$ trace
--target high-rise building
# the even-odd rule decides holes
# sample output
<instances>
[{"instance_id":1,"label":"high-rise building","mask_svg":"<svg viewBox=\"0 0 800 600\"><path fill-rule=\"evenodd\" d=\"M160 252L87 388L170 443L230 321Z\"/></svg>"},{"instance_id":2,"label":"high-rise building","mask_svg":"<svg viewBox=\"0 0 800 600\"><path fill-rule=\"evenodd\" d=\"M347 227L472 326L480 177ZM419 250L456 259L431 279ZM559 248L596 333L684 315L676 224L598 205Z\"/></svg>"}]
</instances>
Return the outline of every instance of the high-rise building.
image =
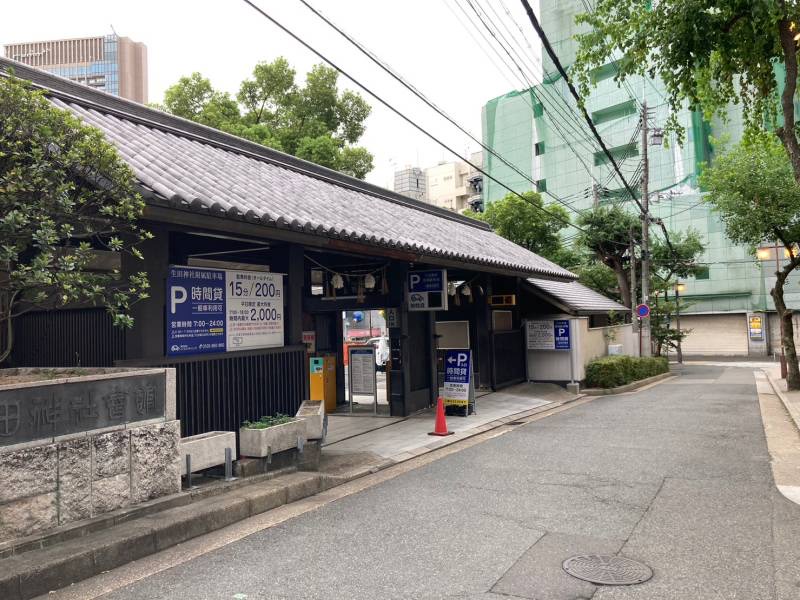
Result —
<instances>
[{"instance_id":1,"label":"high-rise building","mask_svg":"<svg viewBox=\"0 0 800 600\"><path fill-rule=\"evenodd\" d=\"M415 199L427 202L438 207L460 212L481 209L482 174L465 161L442 162L424 170L409 167L395 172L395 180L394 191ZM482 163L482 152L471 153L469 162L479 167Z\"/></svg>"},{"instance_id":2,"label":"high-rise building","mask_svg":"<svg viewBox=\"0 0 800 600\"><path fill-rule=\"evenodd\" d=\"M779 345L778 325L769 291L775 283L774 264L758 264L744 247L735 245L725 236L721 220L703 201L698 179L702 163L713 161L714 151L709 138L728 138L734 144L742 135L741 114L731 109L728 121L706 121L700 111L681 109L676 116L687 133L682 145L673 137L660 145L648 144L650 207L652 217L662 220L668 231L696 230L706 243L699 275L686 281L680 327L692 330L683 345L686 352L709 354L760 354ZM638 212L608 160L586 125L566 85L545 53L543 57L542 83L531 89L510 92L487 102L483 110L483 142L525 174L524 178L494 156L487 156L483 168L495 178L520 192L534 189L534 183L579 212L606 203L616 203ZM663 127L670 115L663 82L635 76L618 85L615 60L593 71L594 90L585 99L586 107L599 132L631 186L640 190L642 141L640 120L643 104L647 103L650 128ZM583 0L565 0L541 3L541 23L567 73L577 51L575 15L588 10ZM490 179L484 184L484 199L488 204L506 195L506 190ZM750 326L751 316L758 312L772 312L766 332ZM787 286L787 305L800 309L800 291L796 284ZM547 202L554 202L553 196L544 196Z\"/></svg>"},{"instance_id":3,"label":"high-rise building","mask_svg":"<svg viewBox=\"0 0 800 600\"><path fill-rule=\"evenodd\" d=\"M6 57L69 79L139 103L146 103L148 99L147 64L147 49L144 44L115 34L95 37L9 44L4 47Z\"/></svg>"},{"instance_id":4,"label":"high-rise building","mask_svg":"<svg viewBox=\"0 0 800 600\"><path fill-rule=\"evenodd\" d=\"M413 199L421 201L427 201L427 193L425 173L421 168L406 166L405 168L395 172L393 190L398 193Z\"/></svg>"}]
</instances>

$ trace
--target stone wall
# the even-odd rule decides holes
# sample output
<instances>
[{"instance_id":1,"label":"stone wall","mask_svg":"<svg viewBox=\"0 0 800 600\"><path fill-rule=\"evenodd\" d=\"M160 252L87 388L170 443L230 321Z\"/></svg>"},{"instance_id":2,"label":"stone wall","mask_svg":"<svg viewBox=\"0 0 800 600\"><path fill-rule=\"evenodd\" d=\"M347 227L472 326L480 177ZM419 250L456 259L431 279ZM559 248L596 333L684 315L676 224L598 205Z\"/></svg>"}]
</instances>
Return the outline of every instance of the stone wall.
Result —
<instances>
[{"instance_id":1,"label":"stone wall","mask_svg":"<svg viewBox=\"0 0 800 600\"><path fill-rule=\"evenodd\" d=\"M179 421L175 420L87 435L64 441L20 449L0 450L0 542L21 537L74 521L88 518L126 506L180 491L180 462L178 448L180 437Z\"/></svg>"},{"instance_id":2,"label":"stone wall","mask_svg":"<svg viewBox=\"0 0 800 600\"><path fill-rule=\"evenodd\" d=\"M180 491L180 422L175 419L175 369L121 369L116 371L67 378L0 385L0 543ZM58 435L82 422L86 430ZM101 419L113 415L117 423L107 426ZM28 435L15 443L14 433ZM32 433L40 435L40 439L29 440ZM28 430L21 427L27 420Z\"/></svg>"}]
</instances>

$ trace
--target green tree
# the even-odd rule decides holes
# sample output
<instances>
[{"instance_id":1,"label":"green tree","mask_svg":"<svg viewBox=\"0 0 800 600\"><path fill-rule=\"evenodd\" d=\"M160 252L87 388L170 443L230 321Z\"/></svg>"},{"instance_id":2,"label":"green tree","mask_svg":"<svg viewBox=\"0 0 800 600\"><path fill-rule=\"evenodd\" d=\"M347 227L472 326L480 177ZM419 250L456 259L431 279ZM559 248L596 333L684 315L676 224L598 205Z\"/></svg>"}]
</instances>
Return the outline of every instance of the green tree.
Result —
<instances>
[{"instance_id":1,"label":"green tree","mask_svg":"<svg viewBox=\"0 0 800 600\"><path fill-rule=\"evenodd\" d=\"M617 68L617 81L633 75L659 77L665 84L672 115L667 127L682 135L677 116L684 103L694 110L702 109L708 118L715 114L724 117L731 104L741 104L749 135L757 137L765 119L774 129L785 150L793 183L800 186L800 141L795 106L798 78L796 31L800 18L800 3L783 0L721 0L711 3L704 0L662 0L657 3L634 0L597 0L591 13L579 15L578 21L587 27L577 38L580 46L573 71L585 93L591 87L593 70L613 61ZM790 389L800 389L800 375L792 333L791 312L786 310L782 297L776 298L776 309L784 324L783 346L788 360ZM741 194L748 199L740 208L724 203L729 215L743 215L745 206L752 206L754 194ZM764 230L765 239L782 241L777 232ZM781 235L788 235L788 227L780 227ZM738 229L729 217L732 231ZM795 213L787 213L786 220L792 219ZM762 221L752 211L749 216ZM722 197L716 201L722 206Z\"/></svg>"},{"instance_id":2,"label":"green tree","mask_svg":"<svg viewBox=\"0 0 800 600\"><path fill-rule=\"evenodd\" d=\"M518 196L510 193L500 200L490 203L484 213L472 213L473 217L489 224L497 234L533 252L556 262L563 260L562 242L559 233L569 222L569 217L565 209L558 205L545 205L540 194L536 192L526 192L522 194L524 200Z\"/></svg>"},{"instance_id":3,"label":"green tree","mask_svg":"<svg viewBox=\"0 0 800 600\"><path fill-rule=\"evenodd\" d=\"M785 147L774 134L763 132L747 137L739 144L716 158L713 164L705 169L700 181L709 191L706 199L719 214L728 236L732 241L746 245L755 253L756 248L766 240L773 240L786 250L789 258L780 270L776 271L776 282L771 292L779 318L783 320L783 345L787 361L788 372L787 383L791 389L800 389L800 371L798 367L791 310L787 309L784 298L784 288L789 276L800 264L797 247L800 242L800 187L795 183L792 166Z\"/></svg>"},{"instance_id":4,"label":"green tree","mask_svg":"<svg viewBox=\"0 0 800 600\"><path fill-rule=\"evenodd\" d=\"M630 273L631 259L629 252L631 240L637 243L640 238L641 226L637 217L616 204L597 207L580 215L578 223L583 230L578 237L578 243L591 252L598 261L610 269L616 277L620 300L626 307L631 308L630 293Z\"/></svg>"},{"instance_id":5,"label":"green tree","mask_svg":"<svg viewBox=\"0 0 800 600\"><path fill-rule=\"evenodd\" d=\"M101 250L117 255L129 253L141 259L135 244L151 235L136 225L145 205L136 191L134 175L99 131L85 125L65 111L55 108L42 94L15 77L0 77L0 328L0 362L8 358L13 346L13 318L39 308L50 309L76 304L105 305L117 326L131 327L134 322L128 311L132 303L147 296L148 283L146 273L140 272L125 278L117 270L106 272L95 270L93 264Z\"/></svg>"},{"instance_id":6,"label":"green tree","mask_svg":"<svg viewBox=\"0 0 800 600\"><path fill-rule=\"evenodd\" d=\"M684 309L691 305L684 300L678 308L678 298L675 289L678 279L695 276L701 268L697 260L706 248L698 232L691 229L681 232L672 232L668 234L670 243L659 237L654 238L651 247L651 285L652 295L655 301L651 307L651 333L656 349L656 355L672 347L678 351L679 362L683 362L680 343L691 331L677 327L672 327L672 321L680 308ZM675 300L669 300L672 293Z\"/></svg>"},{"instance_id":7,"label":"green tree","mask_svg":"<svg viewBox=\"0 0 800 600\"><path fill-rule=\"evenodd\" d=\"M305 85L296 84L296 73L285 58L280 57L271 62L260 62L253 69L252 76L241 83L236 99L225 93L214 90L210 81L198 73L182 78L166 91L163 108L176 115L199 122L362 179L373 169L373 157L365 148L355 145L365 132L365 122L371 111L370 105L358 94L349 90L338 92L338 71L323 65L315 65L306 76Z\"/></svg>"}]
</instances>

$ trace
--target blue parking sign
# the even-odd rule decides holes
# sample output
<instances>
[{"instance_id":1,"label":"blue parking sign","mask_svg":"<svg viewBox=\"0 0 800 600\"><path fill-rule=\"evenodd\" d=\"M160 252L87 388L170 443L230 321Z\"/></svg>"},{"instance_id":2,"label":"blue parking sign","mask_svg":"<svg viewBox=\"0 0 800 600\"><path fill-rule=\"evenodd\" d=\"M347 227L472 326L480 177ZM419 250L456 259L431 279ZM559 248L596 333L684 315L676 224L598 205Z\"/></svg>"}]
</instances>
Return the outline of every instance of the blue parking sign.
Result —
<instances>
[{"instance_id":1,"label":"blue parking sign","mask_svg":"<svg viewBox=\"0 0 800 600\"><path fill-rule=\"evenodd\" d=\"M570 343L570 324L569 320L563 319L561 320L554 320L554 348L557 350L569 350L571 346Z\"/></svg>"}]
</instances>

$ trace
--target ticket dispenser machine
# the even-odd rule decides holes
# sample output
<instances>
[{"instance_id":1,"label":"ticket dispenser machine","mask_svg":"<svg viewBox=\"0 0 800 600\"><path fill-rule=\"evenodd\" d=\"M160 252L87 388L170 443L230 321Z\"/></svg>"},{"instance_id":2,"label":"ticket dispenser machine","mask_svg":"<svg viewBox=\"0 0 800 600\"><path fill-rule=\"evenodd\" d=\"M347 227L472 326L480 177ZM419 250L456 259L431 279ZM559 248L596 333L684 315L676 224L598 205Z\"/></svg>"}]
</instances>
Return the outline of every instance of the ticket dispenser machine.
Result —
<instances>
[{"instance_id":1,"label":"ticket dispenser machine","mask_svg":"<svg viewBox=\"0 0 800 600\"><path fill-rule=\"evenodd\" d=\"M326 413L335 411L337 402L336 391L336 354L326 354L317 356L310 357L309 369L310 385L310 400L323 400Z\"/></svg>"}]
</instances>

